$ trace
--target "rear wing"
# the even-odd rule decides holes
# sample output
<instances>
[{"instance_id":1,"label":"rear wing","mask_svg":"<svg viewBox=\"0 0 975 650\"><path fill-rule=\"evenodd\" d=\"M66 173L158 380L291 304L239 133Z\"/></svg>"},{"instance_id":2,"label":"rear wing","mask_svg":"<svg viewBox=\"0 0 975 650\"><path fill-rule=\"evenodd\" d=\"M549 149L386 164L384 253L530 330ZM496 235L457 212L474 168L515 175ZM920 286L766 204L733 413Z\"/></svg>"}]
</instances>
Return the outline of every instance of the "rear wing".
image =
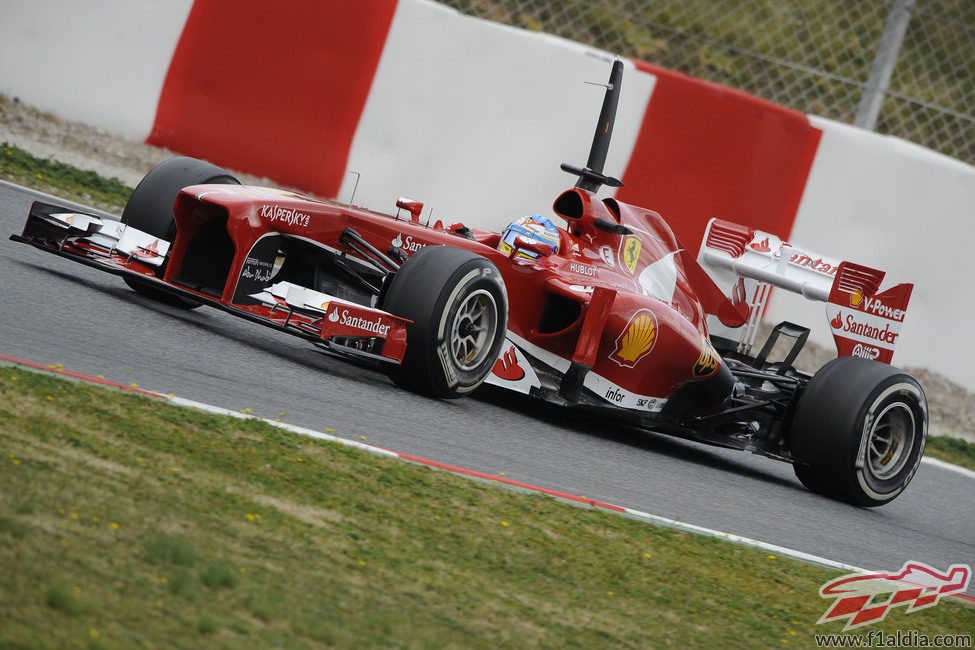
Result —
<instances>
[{"instance_id":1,"label":"rear wing","mask_svg":"<svg viewBox=\"0 0 975 650\"><path fill-rule=\"evenodd\" d=\"M738 342L738 352L749 354L772 286L826 303L827 316L839 356L857 356L887 363L891 361L913 288L913 284L901 284L879 291L886 272L865 266L819 255L792 245L771 234L714 218L708 224L697 260L718 286L735 304L746 303L750 313L744 326L730 327L709 316L708 325L711 334Z\"/></svg>"}]
</instances>

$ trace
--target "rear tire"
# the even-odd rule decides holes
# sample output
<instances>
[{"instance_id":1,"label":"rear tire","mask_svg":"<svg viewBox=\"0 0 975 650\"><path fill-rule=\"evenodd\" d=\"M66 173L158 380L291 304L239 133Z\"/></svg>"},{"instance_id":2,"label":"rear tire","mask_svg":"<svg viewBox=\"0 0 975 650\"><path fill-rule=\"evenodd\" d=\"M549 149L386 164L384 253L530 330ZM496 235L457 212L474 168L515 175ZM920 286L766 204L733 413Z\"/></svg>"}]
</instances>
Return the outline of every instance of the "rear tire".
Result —
<instances>
[{"instance_id":1,"label":"rear tire","mask_svg":"<svg viewBox=\"0 0 975 650\"><path fill-rule=\"evenodd\" d=\"M853 504L871 507L885 504L897 497L913 478L921 459L926 441L928 417L926 398L918 382L911 376L886 364L852 357L841 357L828 363L816 373L799 398L790 435L795 474L812 491Z\"/></svg>"},{"instance_id":2,"label":"rear tire","mask_svg":"<svg viewBox=\"0 0 975 650\"><path fill-rule=\"evenodd\" d=\"M176 235L176 225L173 209L179 191L184 187L201 184L241 184L229 172L207 162L188 157L179 156L166 160L149 171L132 193L123 211L121 222L172 243ZM128 277L123 277L124 282L140 295L173 306L189 309L197 307L202 304L162 290L150 284ZM155 270L157 277L163 277L168 260Z\"/></svg>"},{"instance_id":3,"label":"rear tire","mask_svg":"<svg viewBox=\"0 0 975 650\"><path fill-rule=\"evenodd\" d=\"M493 367L505 338L507 319L507 301L505 285L497 268L485 258L465 250L440 246L429 246L420 249L404 263L391 280L384 294L382 308L393 314L414 321L407 328L407 349L401 365L390 368L389 375L397 385L422 394L445 398L458 398L469 394L483 382Z\"/></svg>"}]
</instances>

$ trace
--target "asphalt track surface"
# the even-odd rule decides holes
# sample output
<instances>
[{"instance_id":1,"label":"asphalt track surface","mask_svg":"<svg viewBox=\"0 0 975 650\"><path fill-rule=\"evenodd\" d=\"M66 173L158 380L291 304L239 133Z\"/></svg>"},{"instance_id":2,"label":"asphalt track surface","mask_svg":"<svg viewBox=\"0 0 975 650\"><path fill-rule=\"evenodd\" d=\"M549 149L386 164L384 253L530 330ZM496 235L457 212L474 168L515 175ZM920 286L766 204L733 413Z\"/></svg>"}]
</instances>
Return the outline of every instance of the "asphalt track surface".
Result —
<instances>
[{"instance_id":1,"label":"asphalt track surface","mask_svg":"<svg viewBox=\"0 0 975 650\"><path fill-rule=\"evenodd\" d=\"M0 184L0 353L44 364L60 363L68 369L236 410L248 409L267 417L318 430L335 429L335 435L429 458L603 501L787 547L872 570L898 570L907 560L920 561L942 570L955 563L975 564L975 479L924 463L906 492L887 506L870 510L834 502L803 489L789 464L646 432L494 390L463 400L445 401L419 397L396 388L380 371L325 356L306 342L207 307L187 312L155 303L132 293L119 278L8 240L9 234L21 232L33 192Z\"/></svg>"}]
</instances>

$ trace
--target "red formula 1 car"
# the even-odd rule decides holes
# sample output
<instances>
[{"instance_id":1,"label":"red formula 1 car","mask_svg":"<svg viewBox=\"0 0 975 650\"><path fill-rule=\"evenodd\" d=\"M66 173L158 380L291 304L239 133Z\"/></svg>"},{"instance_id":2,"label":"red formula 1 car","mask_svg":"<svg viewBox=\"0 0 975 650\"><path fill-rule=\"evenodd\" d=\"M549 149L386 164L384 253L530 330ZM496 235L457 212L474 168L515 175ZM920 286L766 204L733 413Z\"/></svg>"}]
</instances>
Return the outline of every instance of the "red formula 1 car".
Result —
<instances>
[{"instance_id":1,"label":"red formula 1 car","mask_svg":"<svg viewBox=\"0 0 975 650\"><path fill-rule=\"evenodd\" d=\"M792 462L799 479L814 492L871 507L893 500L912 479L922 455L927 433L927 400L915 379L888 365L912 288L904 284L880 293L884 272L799 251L772 235L718 220L710 222L698 259L689 254L657 212L596 196L601 185L622 185L603 173L618 101L623 65L613 65L587 166L561 165L580 180L556 199L552 209L566 224L560 229L538 215L519 220L500 234L454 224L420 225L421 203L401 198L396 216L274 189L242 186L224 170L191 158L173 158L152 169L134 191L119 222L35 202L22 234L11 238L121 276L136 292L186 308L205 304L306 339L336 354L381 362L397 385L446 398L468 395L484 381L560 405L600 410L615 418L711 444L741 449ZM792 366L810 331L787 321L777 325L758 354L751 354L755 330L771 285L826 302L841 356L811 376ZM793 342L784 358L774 362L769 356L778 340Z\"/></svg>"}]
</instances>

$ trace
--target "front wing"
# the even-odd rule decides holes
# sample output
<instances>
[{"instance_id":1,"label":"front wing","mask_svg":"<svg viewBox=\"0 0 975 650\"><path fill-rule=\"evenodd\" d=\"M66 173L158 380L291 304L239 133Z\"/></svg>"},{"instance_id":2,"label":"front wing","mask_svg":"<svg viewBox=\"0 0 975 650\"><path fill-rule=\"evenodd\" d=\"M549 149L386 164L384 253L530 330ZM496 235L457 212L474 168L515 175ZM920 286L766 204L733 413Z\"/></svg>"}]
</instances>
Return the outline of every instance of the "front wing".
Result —
<instances>
[{"instance_id":1,"label":"front wing","mask_svg":"<svg viewBox=\"0 0 975 650\"><path fill-rule=\"evenodd\" d=\"M186 299L209 305L234 315L310 341L322 348L341 355L379 362L397 364L401 362L406 348L406 325L410 322L381 310L348 301L304 287L280 281L251 296L258 304L240 305L158 278L155 271L165 262L171 243L114 220L93 214L71 211L59 206L37 201L32 204L22 235L11 235L10 239Z\"/></svg>"}]
</instances>

